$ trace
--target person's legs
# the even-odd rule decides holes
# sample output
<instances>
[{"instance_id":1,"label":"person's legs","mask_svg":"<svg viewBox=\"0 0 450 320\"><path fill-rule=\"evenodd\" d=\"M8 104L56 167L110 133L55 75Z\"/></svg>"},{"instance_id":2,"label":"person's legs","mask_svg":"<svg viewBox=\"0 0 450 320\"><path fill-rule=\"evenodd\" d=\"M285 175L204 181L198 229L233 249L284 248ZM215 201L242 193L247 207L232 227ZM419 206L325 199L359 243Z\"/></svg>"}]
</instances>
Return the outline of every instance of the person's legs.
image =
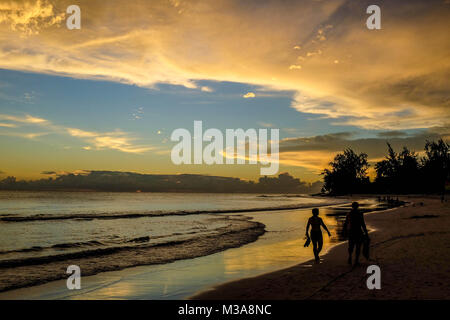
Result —
<instances>
[{"instance_id":1,"label":"person's legs","mask_svg":"<svg viewBox=\"0 0 450 320\"><path fill-rule=\"evenodd\" d=\"M321 253L319 252L322 251L323 243L323 239L321 236L318 242L317 254Z\"/></svg>"},{"instance_id":2,"label":"person's legs","mask_svg":"<svg viewBox=\"0 0 450 320\"><path fill-rule=\"evenodd\" d=\"M317 239L312 239L313 246L313 250L316 262L318 259L318 243Z\"/></svg>"},{"instance_id":3,"label":"person's legs","mask_svg":"<svg viewBox=\"0 0 450 320\"><path fill-rule=\"evenodd\" d=\"M354 242L352 238L350 237L348 240L348 251L349 255L348 258L348 262L351 266L352 262L352 255L354 246Z\"/></svg>"},{"instance_id":4,"label":"person's legs","mask_svg":"<svg viewBox=\"0 0 450 320\"><path fill-rule=\"evenodd\" d=\"M311 239L313 243L313 250L316 262L318 262L320 261L319 256L319 252L321 251L323 244L322 234L321 232L313 231L315 232L311 232Z\"/></svg>"},{"instance_id":5,"label":"person's legs","mask_svg":"<svg viewBox=\"0 0 450 320\"><path fill-rule=\"evenodd\" d=\"M355 244L356 248L355 249L355 265L359 265L359 258L361 246L361 242L359 242Z\"/></svg>"},{"instance_id":6,"label":"person's legs","mask_svg":"<svg viewBox=\"0 0 450 320\"><path fill-rule=\"evenodd\" d=\"M323 238L321 233L319 238L318 236L319 240L318 238L318 250L317 254L318 256L321 251L323 246Z\"/></svg>"}]
</instances>

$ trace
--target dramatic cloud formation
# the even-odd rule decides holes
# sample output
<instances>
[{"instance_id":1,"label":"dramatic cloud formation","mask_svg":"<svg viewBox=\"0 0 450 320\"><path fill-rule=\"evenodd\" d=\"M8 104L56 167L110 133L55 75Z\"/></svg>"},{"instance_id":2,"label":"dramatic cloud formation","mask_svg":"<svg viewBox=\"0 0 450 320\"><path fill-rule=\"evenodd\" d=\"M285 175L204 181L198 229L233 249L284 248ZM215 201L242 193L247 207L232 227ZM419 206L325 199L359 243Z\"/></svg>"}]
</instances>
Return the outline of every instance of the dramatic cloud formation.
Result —
<instances>
[{"instance_id":1,"label":"dramatic cloud formation","mask_svg":"<svg viewBox=\"0 0 450 320\"><path fill-rule=\"evenodd\" d=\"M196 80L236 81L297 92L292 107L301 112L335 119L334 125L352 125L368 129L392 130L446 126L449 122L450 41L447 33L450 10L449 1L378 1L382 11L382 30L369 30L365 27L366 9L370 1L273 1L204 0L176 1L116 1L112 3L96 0L78 1L82 15L82 30L67 30L60 21L70 1L61 0L56 7L45 1L13 1L0 5L0 68L66 75L80 78L103 79L150 87L159 82L182 85L197 89ZM25 41L17 35L28 35ZM204 86L198 90L209 92Z\"/></svg>"},{"instance_id":2,"label":"dramatic cloud formation","mask_svg":"<svg viewBox=\"0 0 450 320\"><path fill-rule=\"evenodd\" d=\"M354 138L356 133L350 132L345 132L315 136L309 137L289 138L283 139L280 143L280 163L308 168L315 172L319 172L323 170L337 153L347 148L352 148L357 152L364 152L368 154L369 161L373 163L382 159L386 155L387 149L387 142L389 142L395 150L399 151L405 146L418 153L423 153L424 146L427 140L435 141L441 138L450 139L450 127L442 127L425 130L412 134L400 131L382 132L379 134L379 138Z\"/></svg>"},{"instance_id":3,"label":"dramatic cloud formation","mask_svg":"<svg viewBox=\"0 0 450 320\"><path fill-rule=\"evenodd\" d=\"M46 0L39 0L35 1L7 1L0 4L0 24L8 25L12 31L17 31L25 35L38 34L41 29L60 24L65 16L65 12L57 12L52 4Z\"/></svg>"}]
</instances>

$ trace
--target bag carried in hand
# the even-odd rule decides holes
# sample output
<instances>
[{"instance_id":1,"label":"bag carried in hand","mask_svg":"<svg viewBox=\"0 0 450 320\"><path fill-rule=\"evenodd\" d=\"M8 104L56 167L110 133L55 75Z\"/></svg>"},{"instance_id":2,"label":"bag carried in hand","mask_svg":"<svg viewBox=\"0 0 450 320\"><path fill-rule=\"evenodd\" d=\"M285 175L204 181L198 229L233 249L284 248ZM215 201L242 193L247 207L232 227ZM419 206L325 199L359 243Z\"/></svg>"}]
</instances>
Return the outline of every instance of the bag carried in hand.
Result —
<instances>
[{"instance_id":1,"label":"bag carried in hand","mask_svg":"<svg viewBox=\"0 0 450 320\"><path fill-rule=\"evenodd\" d=\"M311 240L309 236L308 236L304 245L304 247L308 247L310 244Z\"/></svg>"}]
</instances>

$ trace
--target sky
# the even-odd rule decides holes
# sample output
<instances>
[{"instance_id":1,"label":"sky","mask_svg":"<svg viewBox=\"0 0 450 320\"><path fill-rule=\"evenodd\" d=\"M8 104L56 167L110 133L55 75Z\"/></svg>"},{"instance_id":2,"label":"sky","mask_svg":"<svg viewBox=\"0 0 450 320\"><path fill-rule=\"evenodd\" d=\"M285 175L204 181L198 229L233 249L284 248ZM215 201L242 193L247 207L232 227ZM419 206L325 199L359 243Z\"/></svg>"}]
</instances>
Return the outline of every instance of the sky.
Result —
<instances>
[{"instance_id":1,"label":"sky","mask_svg":"<svg viewBox=\"0 0 450 320\"><path fill-rule=\"evenodd\" d=\"M347 147L367 153L372 164L384 158L387 140L398 150L405 145L420 153L427 139L449 138L450 42L448 32L450 25L450 1L375 1L381 7L381 30L368 30L366 9L374 1L326 1L314 0L292 1L233 0L199 1L75 1L81 10L81 30L68 30L66 9L73 1L2 1L0 8L0 178L11 175L25 179L48 177L49 173L82 172L86 170L114 170L164 174L190 173L231 176L254 180L260 177L260 165L173 165L169 153L176 143L170 140L171 131L183 127L193 132L193 120L202 120L204 128L233 129L263 128L280 130L280 170L310 182L320 179L320 172L337 153Z\"/></svg>"}]
</instances>

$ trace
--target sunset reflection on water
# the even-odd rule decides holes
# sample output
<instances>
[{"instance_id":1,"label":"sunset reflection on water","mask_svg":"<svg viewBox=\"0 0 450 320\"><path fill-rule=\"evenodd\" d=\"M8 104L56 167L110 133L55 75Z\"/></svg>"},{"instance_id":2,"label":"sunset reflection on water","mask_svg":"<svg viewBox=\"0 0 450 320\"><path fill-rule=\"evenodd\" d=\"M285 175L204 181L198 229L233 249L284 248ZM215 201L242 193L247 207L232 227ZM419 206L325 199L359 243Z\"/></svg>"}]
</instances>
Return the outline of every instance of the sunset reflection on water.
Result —
<instances>
[{"instance_id":1,"label":"sunset reflection on water","mask_svg":"<svg viewBox=\"0 0 450 320\"><path fill-rule=\"evenodd\" d=\"M304 248L306 224L308 219L311 215L311 209L296 210L273 213L260 213L252 214L256 220L265 223L267 231L257 242L246 245L244 256L240 250L228 250L223 253L225 274L231 274L240 273L244 270L252 270L262 272L267 272L279 267L280 264L286 266L304 261L308 258L313 258L312 243L308 248ZM323 237L324 243L322 251L322 255L333 244L337 241L337 236L335 231L337 226L337 220L333 217L329 217L324 214L331 212L329 208L322 208L320 211L320 216L329 229L332 235L330 239L324 230Z\"/></svg>"}]
</instances>

